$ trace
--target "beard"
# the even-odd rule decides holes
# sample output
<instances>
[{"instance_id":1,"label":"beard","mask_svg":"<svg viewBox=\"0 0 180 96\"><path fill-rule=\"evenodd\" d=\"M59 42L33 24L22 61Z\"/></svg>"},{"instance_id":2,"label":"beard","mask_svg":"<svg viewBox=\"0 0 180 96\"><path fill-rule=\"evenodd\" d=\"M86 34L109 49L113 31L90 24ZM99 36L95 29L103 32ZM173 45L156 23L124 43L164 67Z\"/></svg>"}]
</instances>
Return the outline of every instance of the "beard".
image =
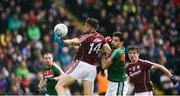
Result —
<instances>
[{"instance_id":1,"label":"beard","mask_svg":"<svg viewBox=\"0 0 180 96\"><path fill-rule=\"evenodd\" d=\"M117 48L117 47L112 44L109 44L113 50Z\"/></svg>"}]
</instances>

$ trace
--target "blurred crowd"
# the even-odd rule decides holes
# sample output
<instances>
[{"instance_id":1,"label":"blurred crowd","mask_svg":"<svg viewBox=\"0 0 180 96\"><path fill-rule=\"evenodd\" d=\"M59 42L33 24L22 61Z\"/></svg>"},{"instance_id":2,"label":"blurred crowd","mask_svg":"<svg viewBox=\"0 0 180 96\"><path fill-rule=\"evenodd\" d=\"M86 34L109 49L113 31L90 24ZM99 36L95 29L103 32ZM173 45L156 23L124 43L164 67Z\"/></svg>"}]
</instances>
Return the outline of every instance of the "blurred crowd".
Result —
<instances>
[{"instance_id":1,"label":"blurred crowd","mask_svg":"<svg viewBox=\"0 0 180 96\"><path fill-rule=\"evenodd\" d=\"M180 60L180 0L2 0L0 4L0 75L0 94L36 94L36 87L39 82L40 74L41 69L44 67L42 59L42 54L48 51L54 54L54 59L64 70L72 60L77 49L73 47L66 47L62 45L57 45L53 40L53 29L54 25L61 22L67 24L69 29L67 37L65 38L70 38L77 37L81 32L81 23L73 23L77 21L82 22L88 17L93 17L100 20L100 27L98 31L105 36L112 36L112 32L119 31L123 32L126 39L125 46L134 45L141 47L140 56L141 58L156 62L165 66L174 74L178 77L180 77ZM180 86L175 87L170 83L170 79L165 76L160 72L152 69L152 81L154 82L155 94L180 94ZM102 95L106 87L101 87L108 83L105 72L101 71L97 76L97 79L95 85L95 92ZM78 82L71 87L71 92L75 94L81 93L81 91L77 91L77 89L82 89ZM74 16L67 16L70 14ZM77 18L76 21L73 17Z\"/></svg>"}]
</instances>

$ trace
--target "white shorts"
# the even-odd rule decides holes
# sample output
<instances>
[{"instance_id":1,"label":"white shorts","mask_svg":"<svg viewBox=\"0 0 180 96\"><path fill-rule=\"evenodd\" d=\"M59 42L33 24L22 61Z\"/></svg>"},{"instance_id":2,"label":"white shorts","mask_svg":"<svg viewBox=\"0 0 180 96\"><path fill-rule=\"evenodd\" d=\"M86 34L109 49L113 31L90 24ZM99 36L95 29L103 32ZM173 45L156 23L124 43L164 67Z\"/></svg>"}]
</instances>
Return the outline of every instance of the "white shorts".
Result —
<instances>
[{"instance_id":1,"label":"white shorts","mask_svg":"<svg viewBox=\"0 0 180 96\"><path fill-rule=\"evenodd\" d=\"M107 90L105 96L125 96L128 91L128 86L127 81L121 82L113 82L109 81L108 89Z\"/></svg>"},{"instance_id":2,"label":"white shorts","mask_svg":"<svg viewBox=\"0 0 180 96\"><path fill-rule=\"evenodd\" d=\"M97 72L96 71L96 66L92 65L82 61L76 60L73 65L66 73L73 78L77 80L85 80L89 81L94 82L94 81L96 77Z\"/></svg>"},{"instance_id":3,"label":"white shorts","mask_svg":"<svg viewBox=\"0 0 180 96\"><path fill-rule=\"evenodd\" d=\"M153 96L153 92L151 91L147 92L145 92L135 93L135 95L133 96Z\"/></svg>"}]
</instances>

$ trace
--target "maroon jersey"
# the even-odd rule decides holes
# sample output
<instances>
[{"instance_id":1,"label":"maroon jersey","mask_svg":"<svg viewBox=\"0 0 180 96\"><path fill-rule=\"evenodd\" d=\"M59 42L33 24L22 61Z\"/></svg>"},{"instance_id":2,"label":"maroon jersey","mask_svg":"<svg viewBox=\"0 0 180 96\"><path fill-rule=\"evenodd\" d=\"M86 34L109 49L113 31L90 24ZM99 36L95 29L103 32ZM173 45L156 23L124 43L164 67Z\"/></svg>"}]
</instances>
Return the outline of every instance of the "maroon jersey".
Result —
<instances>
[{"instance_id":1,"label":"maroon jersey","mask_svg":"<svg viewBox=\"0 0 180 96\"><path fill-rule=\"evenodd\" d=\"M100 34L96 32L97 33L92 33L84 34L80 36L79 35L79 39L81 43L81 44L79 48L75 59L77 59L88 63L94 65L95 63L96 57L101 49L102 49L102 46L106 43L104 37Z\"/></svg>"},{"instance_id":2,"label":"maroon jersey","mask_svg":"<svg viewBox=\"0 0 180 96\"><path fill-rule=\"evenodd\" d=\"M152 90L152 85L150 77L150 70L153 65L153 63L149 61L145 60L143 60L139 59L137 63L133 64L129 64L126 69L126 72L130 78L130 80L133 84L134 82L135 87L135 91L136 93L143 92L152 91L153 89Z\"/></svg>"}]
</instances>

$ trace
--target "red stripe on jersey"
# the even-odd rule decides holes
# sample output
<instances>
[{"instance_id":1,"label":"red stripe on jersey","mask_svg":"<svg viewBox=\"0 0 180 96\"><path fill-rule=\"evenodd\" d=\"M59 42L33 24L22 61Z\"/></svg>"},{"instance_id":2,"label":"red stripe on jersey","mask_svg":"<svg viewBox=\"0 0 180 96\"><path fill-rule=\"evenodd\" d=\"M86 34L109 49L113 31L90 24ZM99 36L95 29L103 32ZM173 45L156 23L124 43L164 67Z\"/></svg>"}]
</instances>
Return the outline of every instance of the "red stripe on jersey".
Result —
<instances>
[{"instance_id":1,"label":"red stripe on jersey","mask_svg":"<svg viewBox=\"0 0 180 96\"><path fill-rule=\"evenodd\" d=\"M120 61L121 61L125 62L125 55L124 53L121 57Z\"/></svg>"}]
</instances>

